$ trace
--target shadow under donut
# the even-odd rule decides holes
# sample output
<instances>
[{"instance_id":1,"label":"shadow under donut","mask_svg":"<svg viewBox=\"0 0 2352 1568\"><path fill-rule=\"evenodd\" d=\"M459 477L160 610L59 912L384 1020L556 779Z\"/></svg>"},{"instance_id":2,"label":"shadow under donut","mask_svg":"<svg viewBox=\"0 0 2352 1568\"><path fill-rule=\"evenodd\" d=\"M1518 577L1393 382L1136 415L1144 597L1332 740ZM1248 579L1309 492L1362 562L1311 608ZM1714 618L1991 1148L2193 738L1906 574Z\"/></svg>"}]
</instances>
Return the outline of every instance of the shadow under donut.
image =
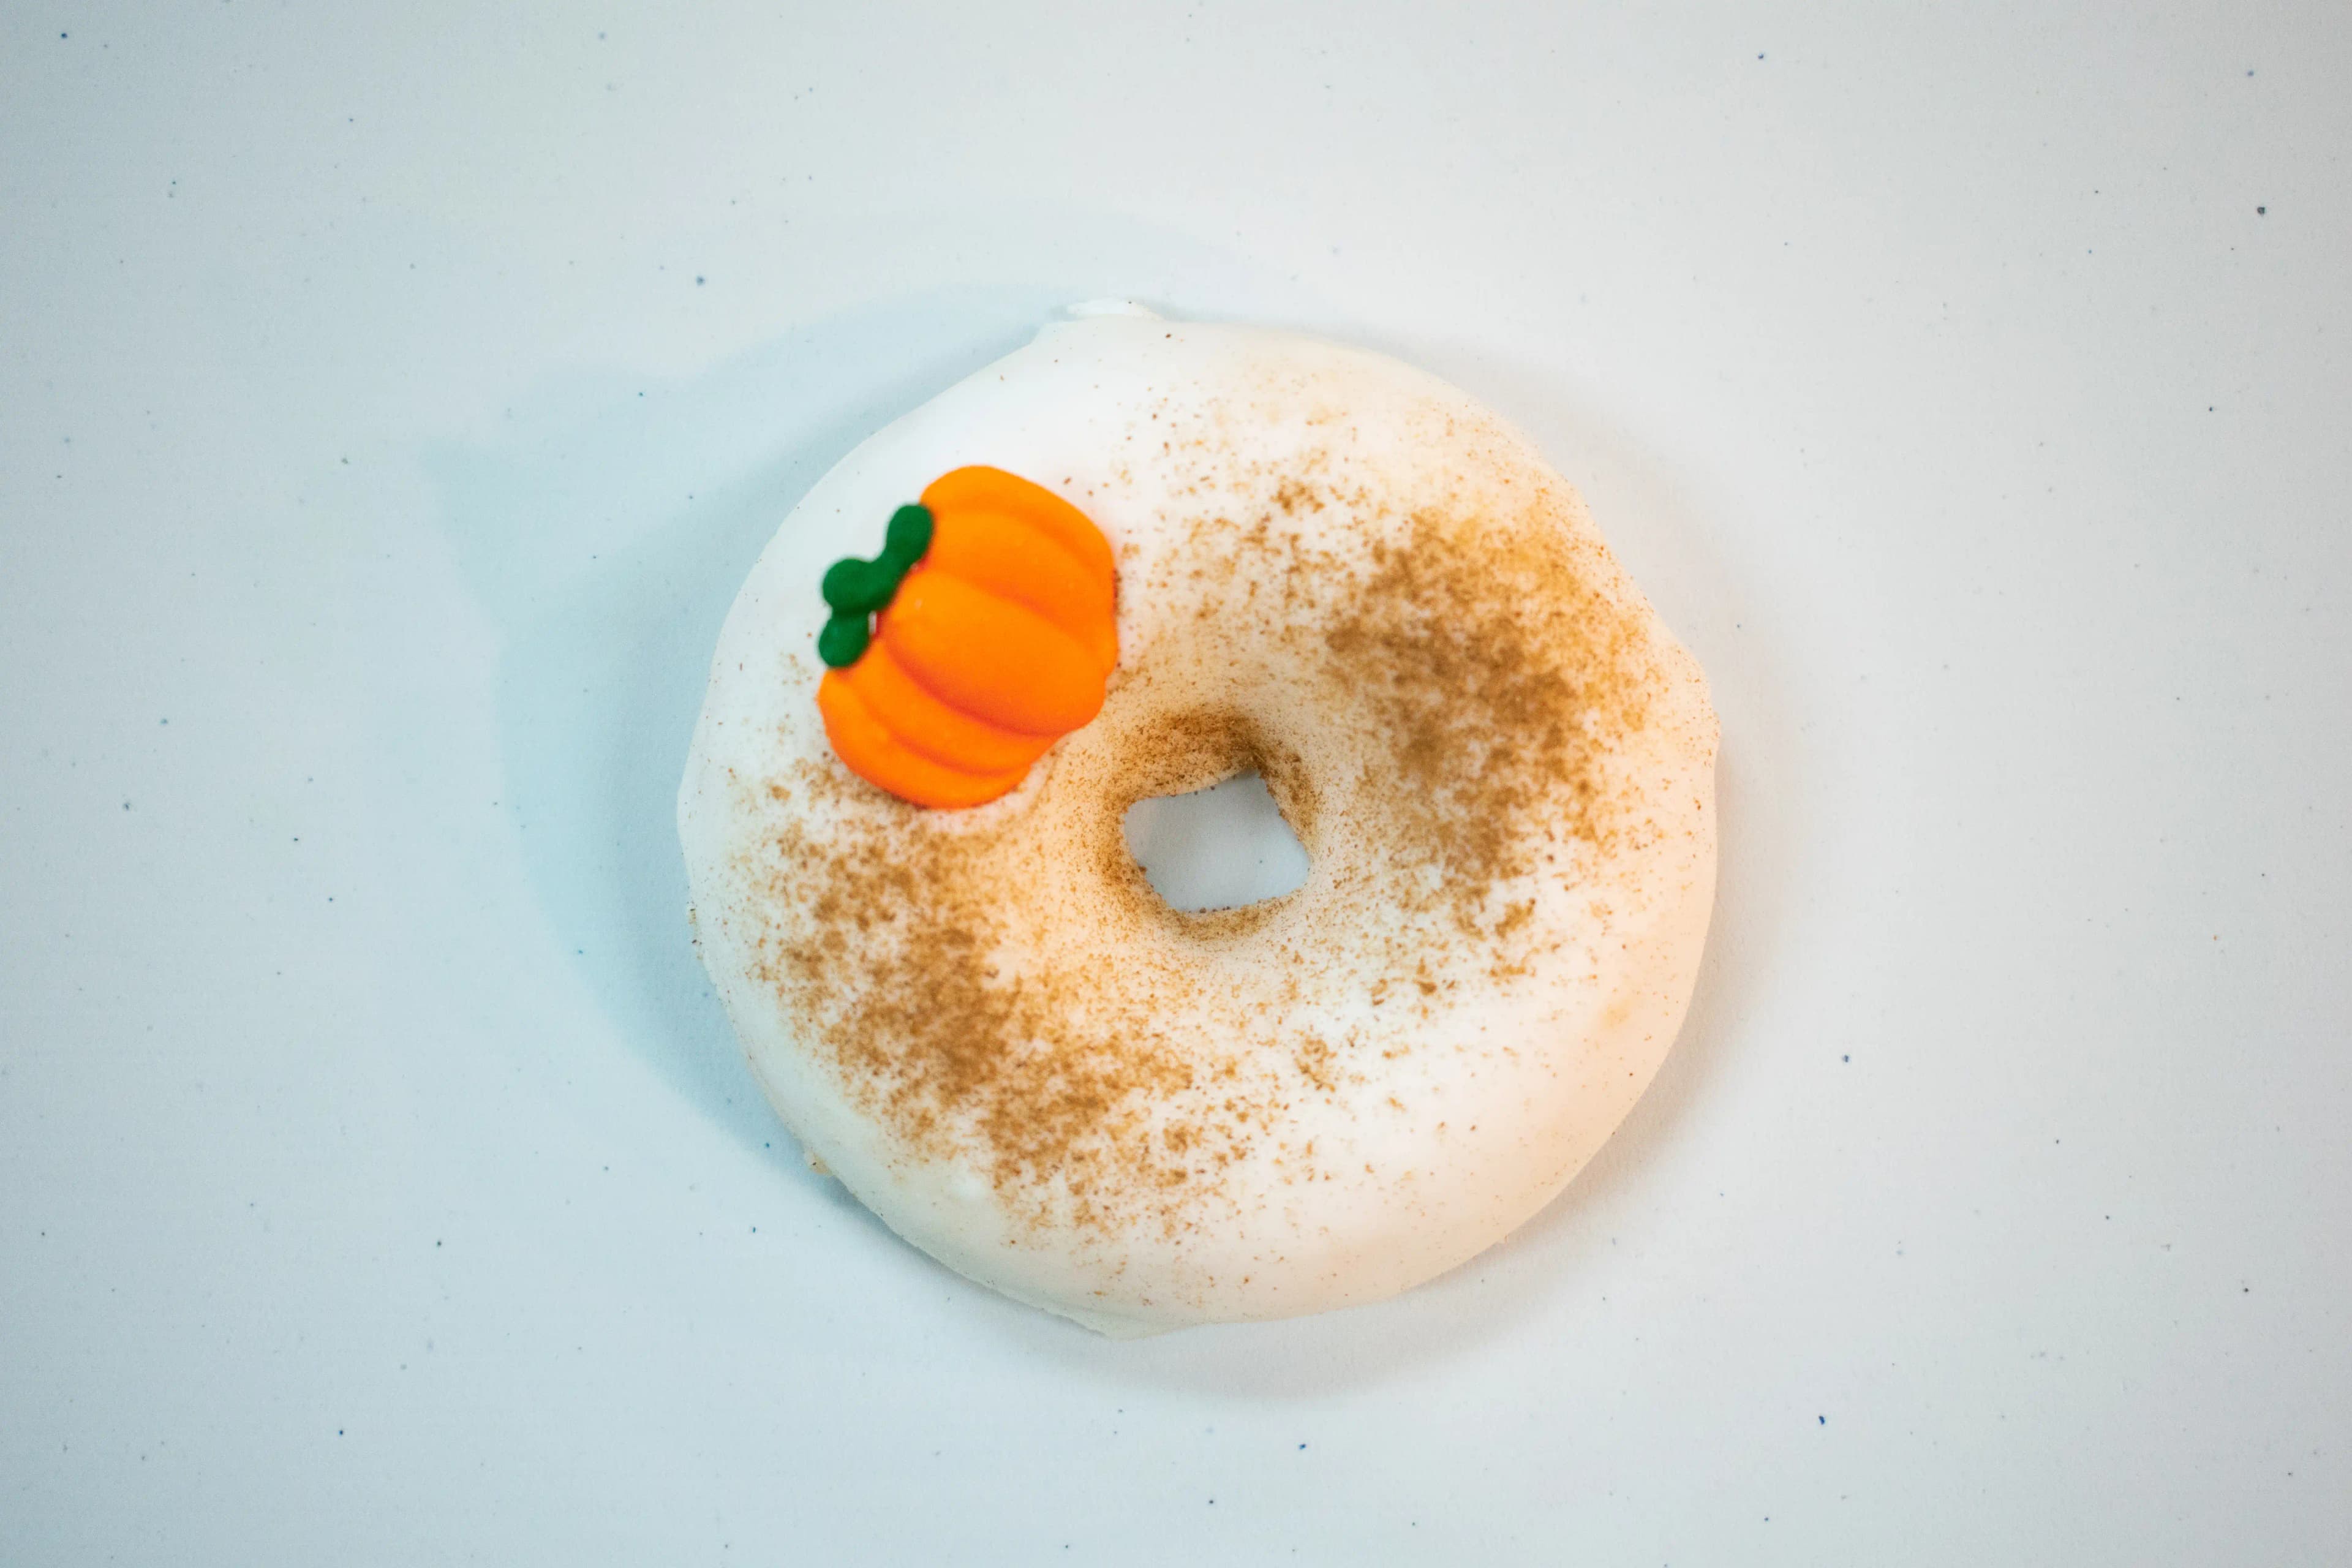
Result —
<instances>
[{"instance_id":1,"label":"shadow under donut","mask_svg":"<svg viewBox=\"0 0 2352 1568\"><path fill-rule=\"evenodd\" d=\"M1064 301L1039 290L956 291L870 308L811 327L682 383L594 375L538 394L526 407L572 411L525 421L516 440L494 448L442 447L425 457L446 531L470 584L504 636L495 689L507 800L519 824L526 870L545 918L625 1041L661 1081L739 1143L845 1208L866 1213L837 1184L807 1173L754 1079L688 939L686 874L675 826L675 802L719 627L751 564L800 496L831 466L877 426L1024 342Z\"/></svg>"}]
</instances>

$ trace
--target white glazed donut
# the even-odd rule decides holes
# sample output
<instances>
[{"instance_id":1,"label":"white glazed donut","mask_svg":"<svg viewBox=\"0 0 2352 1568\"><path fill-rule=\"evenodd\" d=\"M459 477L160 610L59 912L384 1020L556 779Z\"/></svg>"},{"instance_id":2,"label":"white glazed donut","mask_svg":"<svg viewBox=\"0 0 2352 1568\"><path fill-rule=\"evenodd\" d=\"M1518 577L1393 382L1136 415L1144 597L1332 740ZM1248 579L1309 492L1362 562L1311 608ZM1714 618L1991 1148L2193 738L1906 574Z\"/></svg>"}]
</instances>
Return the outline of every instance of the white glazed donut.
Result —
<instances>
[{"instance_id":1,"label":"white glazed donut","mask_svg":"<svg viewBox=\"0 0 2352 1568\"><path fill-rule=\"evenodd\" d=\"M1533 1215L1594 1154L1653 1078L1688 1005L1713 897L1715 721L1701 673L1613 561L1577 496L1516 433L1454 388L1384 356L1292 334L1123 313L1066 321L872 437L815 485L762 554L724 626L678 805L701 952L761 1082L809 1153L916 1247L998 1291L1114 1335L1312 1312L1385 1298L1465 1261ZM835 557L872 552L892 510L962 464L1002 467L1074 502L1115 547L1118 658L1099 717L1058 742L1009 795L968 810L924 810L867 785L832 753L815 704L820 575ZM1295 893L1238 910L1179 914L1156 896L1125 847L1122 816L1138 798L1196 789L1258 769L1312 861Z\"/></svg>"}]
</instances>

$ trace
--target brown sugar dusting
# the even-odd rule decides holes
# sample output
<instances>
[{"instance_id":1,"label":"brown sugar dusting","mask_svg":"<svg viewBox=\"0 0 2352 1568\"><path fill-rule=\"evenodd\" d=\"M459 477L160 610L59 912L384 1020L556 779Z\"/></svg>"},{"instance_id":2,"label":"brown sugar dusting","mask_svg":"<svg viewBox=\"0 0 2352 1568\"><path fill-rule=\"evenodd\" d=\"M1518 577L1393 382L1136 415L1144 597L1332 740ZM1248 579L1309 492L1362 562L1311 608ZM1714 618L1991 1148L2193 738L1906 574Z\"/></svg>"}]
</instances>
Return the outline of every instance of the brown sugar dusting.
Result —
<instances>
[{"instance_id":1,"label":"brown sugar dusting","mask_svg":"<svg viewBox=\"0 0 2352 1568\"><path fill-rule=\"evenodd\" d=\"M1041 1218L1058 1189L1075 1223L1104 1220L1123 1194L1183 1183L1191 1173L1185 1159L1160 1157L1168 1141L1144 1138L1156 1105L1194 1082L1195 1068L1145 1035L1104 1035L1087 1027L1086 979L1047 967L1015 974L1002 968L1003 877L988 868L985 841L958 841L915 832L853 832L824 846L788 827L777 844L775 898L805 900L806 919L762 950L762 977L783 992L798 1015L814 1022L845 1088L907 1142L928 1154L975 1157L1000 1193ZM1174 1149L1179 1156L1202 1136L1193 1130Z\"/></svg>"},{"instance_id":2,"label":"brown sugar dusting","mask_svg":"<svg viewBox=\"0 0 2352 1568\"><path fill-rule=\"evenodd\" d=\"M1494 934L1507 935L1526 916L1484 907L1496 885L1534 872L1537 857L1558 832L1606 850L1617 828L1603 763L1613 746L1645 725L1655 671L1641 619L1605 595L1576 560L1571 543L1542 517L1461 520L1425 510L1412 516L1401 540L1372 542L1370 575L1323 633L1332 683L1371 702L1392 737L1386 761L1395 773L1386 838L1400 864L1433 872L1424 883L1465 929L1491 917Z\"/></svg>"}]
</instances>

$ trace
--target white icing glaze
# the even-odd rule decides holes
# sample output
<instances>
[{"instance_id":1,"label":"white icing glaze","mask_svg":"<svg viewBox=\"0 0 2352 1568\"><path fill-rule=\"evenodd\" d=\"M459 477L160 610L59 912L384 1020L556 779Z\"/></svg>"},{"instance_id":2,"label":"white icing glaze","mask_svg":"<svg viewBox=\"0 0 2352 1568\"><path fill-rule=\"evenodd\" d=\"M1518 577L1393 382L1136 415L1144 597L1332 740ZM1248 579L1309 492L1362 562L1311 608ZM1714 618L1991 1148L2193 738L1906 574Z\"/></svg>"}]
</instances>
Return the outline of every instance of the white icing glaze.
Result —
<instances>
[{"instance_id":1,"label":"white icing glaze","mask_svg":"<svg viewBox=\"0 0 2352 1568\"><path fill-rule=\"evenodd\" d=\"M1654 1076L1687 1006L1713 895L1715 723L1700 673L1614 564L1575 496L1517 435L1455 389L1384 357L1296 335L1116 312L1065 321L861 444L797 506L753 570L722 632L678 806L703 956L764 1087L808 1151L906 1238L976 1280L1111 1334L1309 1312L1387 1297L1469 1258L1536 1213L1600 1147ZM843 554L871 554L888 513L947 469L975 461L1007 468L1065 494L1100 525L1119 555L1121 662L1101 717L1055 747L1013 795L970 812L923 812L872 791L833 758L814 708L822 570ZM1202 786L1250 763L1263 767L1314 863L1302 889L1237 916L1181 917L1159 902L1125 854L1118 823L1133 798Z\"/></svg>"}]
</instances>

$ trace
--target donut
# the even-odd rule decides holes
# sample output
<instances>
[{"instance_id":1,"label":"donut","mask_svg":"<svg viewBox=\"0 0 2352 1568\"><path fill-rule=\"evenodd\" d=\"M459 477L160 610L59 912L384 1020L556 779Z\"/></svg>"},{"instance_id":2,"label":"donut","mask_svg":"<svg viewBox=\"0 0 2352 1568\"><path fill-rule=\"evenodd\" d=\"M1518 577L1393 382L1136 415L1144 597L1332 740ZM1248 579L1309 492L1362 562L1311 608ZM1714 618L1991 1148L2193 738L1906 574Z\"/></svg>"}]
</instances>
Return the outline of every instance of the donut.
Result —
<instances>
[{"instance_id":1,"label":"donut","mask_svg":"<svg viewBox=\"0 0 2352 1568\"><path fill-rule=\"evenodd\" d=\"M917 1248L993 1290L1114 1336L1321 1311L1384 1299L1460 1265L1535 1215L1609 1138L1659 1068L1691 998L1714 893L1716 721L1701 671L1614 561L1577 494L1499 417L1432 375L1366 350L1260 327L1173 322L1129 310L1066 321L866 439L807 492L757 562L722 628L677 804L698 948L761 1084L806 1153ZM1310 861L1296 891L1239 909L1180 912L1156 894L1122 835L1129 805L1257 772Z\"/></svg>"}]
</instances>

